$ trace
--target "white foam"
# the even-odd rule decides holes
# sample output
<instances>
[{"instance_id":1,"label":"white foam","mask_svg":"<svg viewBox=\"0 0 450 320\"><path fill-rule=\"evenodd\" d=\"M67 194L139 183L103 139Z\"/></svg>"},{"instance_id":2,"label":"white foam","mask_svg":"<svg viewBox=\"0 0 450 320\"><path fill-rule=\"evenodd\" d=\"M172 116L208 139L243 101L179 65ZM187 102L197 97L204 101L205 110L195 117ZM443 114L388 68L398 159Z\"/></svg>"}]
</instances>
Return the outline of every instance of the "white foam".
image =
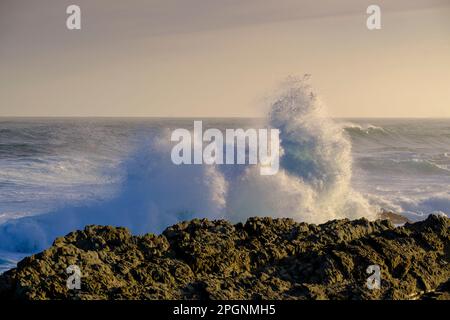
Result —
<instances>
[{"instance_id":1,"label":"white foam","mask_svg":"<svg viewBox=\"0 0 450 320\"><path fill-rule=\"evenodd\" d=\"M230 169L226 166L194 165L175 166L170 159L170 132L162 132L158 138L144 138L136 152L124 164L124 170L127 174L123 181L121 191L111 200L84 206L67 206L49 214L10 221L0 227L0 246L9 250L28 252L39 250L50 244L56 236L60 236L89 224L105 224L129 227L134 233L159 232L171 224L194 217L225 218L235 221L242 221L251 216L291 217L299 221L318 223L337 218L356 218L364 216L371 219L376 217L375 208L350 186L352 167L351 145L339 125L329 118L321 101L312 90L306 79L289 78L281 87L268 116L267 125L280 130L281 145L284 150L280 171L275 176L260 176L258 166Z\"/></svg>"}]
</instances>

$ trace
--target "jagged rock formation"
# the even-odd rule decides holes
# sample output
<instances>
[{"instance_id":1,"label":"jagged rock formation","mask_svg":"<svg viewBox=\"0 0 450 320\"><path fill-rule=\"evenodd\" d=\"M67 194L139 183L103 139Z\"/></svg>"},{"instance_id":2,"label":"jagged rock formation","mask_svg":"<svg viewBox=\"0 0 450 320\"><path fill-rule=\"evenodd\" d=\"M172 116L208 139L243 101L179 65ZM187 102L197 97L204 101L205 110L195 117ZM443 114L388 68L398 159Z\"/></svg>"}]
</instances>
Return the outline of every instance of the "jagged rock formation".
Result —
<instances>
[{"instance_id":1,"label":"jagged rock formation","mask_svg":"<svg viewBox=\"0 0 450 320\"><path fill-rule=\"evenodd\" d=\"M244 224L233 225L225 221L194 220L180 223L166 229L162 235L133 236L124 228L90 226L57 239L49 249L20 261L17 268L0 276L0 298L47 299L384 299L449 298L450 259L450 218L431 215L427 220L395 228L388 220L371 222L364 219L351 221L337 220L320 225L297 223L290 219L251 218ZM68 290L66 268L70 265L78 265L82 271L81 290ZM371 289L366 287L367 267L376 264L381 267L381 289Z\"/></svg>"},{"instance_id":2,"label":"jagged rock formation","mask_svg":"<svg viewBox=\"0 0 450 320\"><path fill-rule=\"evenodd\" d=\"M406 223L410 223L413 222L408 219L408 218L390 211L383 210L378 214L379 219L384 220L389 220L394 224L398 225L402 225Z\"/></svg>"}]
</instances>

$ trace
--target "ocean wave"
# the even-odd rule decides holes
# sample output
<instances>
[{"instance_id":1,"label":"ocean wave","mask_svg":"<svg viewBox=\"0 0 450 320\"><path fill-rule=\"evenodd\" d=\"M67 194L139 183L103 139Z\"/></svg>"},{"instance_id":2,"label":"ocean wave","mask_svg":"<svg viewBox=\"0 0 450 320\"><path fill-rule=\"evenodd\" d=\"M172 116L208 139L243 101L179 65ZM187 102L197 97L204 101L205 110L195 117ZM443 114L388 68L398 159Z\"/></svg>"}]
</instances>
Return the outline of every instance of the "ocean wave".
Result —
<instances>
[{"instance_id":1,"label":"ocean wave","mask_svg":"<svg viewBox=\"0 0 450 320\"><path fill-rule=\"evenodd\" d=\"M291 217L299 221L319 223L338 218L376 217L375 211L365 199L350 186L352 171L351 145L339 125L329 118L321 102L305 79L289 78L281 87L268 116L267 125L280 130L281 146L284 150L279 173L272 176L261 176L257 165L231 170L224 165L206 166L175 166L170 160L171 147L168 132L162 131L158 137L144 137L138 148L124 165L125 176L120 192L111 200L83 206L67 206L47 214L8 221L0 226L0 248L14 251L31 252L43 249L56 237L89 224L105 224L128 227L135 233L160 232L166 227L179 221L196 217L225 218L235 221L242 221L251 216Z\"/></svg>"},{"instance_id":2,"label":"ocean wave","mask_svg":"<svg viewBox=\"0 0 450 320\"><path fill-rule=\"evenodd\" d=\"M121 165L123 157L127 155L133 143L129 133L133 128L128 124L123 125L114 122L82 120L71 121L67 120L37 120L33 121L21 120L0 122L7 130L0 131L0 223L8 219L13 219L25 215L33 215L50 211L59 207L106 199L113 194L122 178Z\"/></svg>"},{"instance_id":3,"label":"ocean wave","mask_svg":"<svg viewBox=\"0 0 450 320\"><path fill-rule=\"evenodd\" d=\"M392 159L368 157L360 157L357 161L357 166L366 171L373 172L377 172L384 175L388 174L397 176L402 175L410 176L417 175L427 176L428 175L450 175L450 169L448 164L438 164L430 159Z\"/></svg>"},{"instance_id":4,"label":"ocean wave","mask_svg":"<svg viewBox=\"0 0 450 320\"><path fill-rule=\"evenodd\" d=\"M346 122L341 124L343 130L347 131L347 132L356 134L367 135L375 133L388 133L387 130L382 127L371 124L359 124L350 122Z\"/></svg>"},{"instance_id":5,"label":"ocean wave","mask_svg":"<svg viewBox=\"0 0 450 320\"><path fill-rule=\"evenodd\" d=\"M17 262L24 258L26 254L22 254L11 252L1 251L0 249L0 274L15 267L16 267Z\"/></svg>"},{"instance_id":6,"label":"ocean wave","mask_svg":"<svg viewBox=\"0 0 450 320\"><path fill-rule=\"evenodd\" d=\"M450 217L450 193L442 192L438 192L424 196L410 195L412 196L404 195L396 195L395 197L383 196L372 194L365 194L365 196L374 207L378 208L379 211L385 210L398 213L406 217L412 221L419 221L424 219L431 214L435 214L444 215Z\"/></svg>"}]
</instances>

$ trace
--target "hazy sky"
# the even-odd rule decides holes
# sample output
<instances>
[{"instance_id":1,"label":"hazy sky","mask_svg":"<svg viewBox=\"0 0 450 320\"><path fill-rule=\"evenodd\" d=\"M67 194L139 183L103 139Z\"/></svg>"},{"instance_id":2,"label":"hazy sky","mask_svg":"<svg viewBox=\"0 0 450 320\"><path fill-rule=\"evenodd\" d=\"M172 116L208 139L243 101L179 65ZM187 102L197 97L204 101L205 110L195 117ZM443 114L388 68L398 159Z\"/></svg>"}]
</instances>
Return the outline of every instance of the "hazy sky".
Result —
<instances>
[{"instance_id":1,"label":"hazy sky","mask_svg":"<svg viewBox=\"0 0 450 320\"><path fill-rule=\"evenodd\" d=\"M339 117L450 117L450 0L217 0L35 0L0 0L0 116L261 116L267 100L278 83L289 75L312 74L312 82L333 115ZM379 4L382 9L382 30L370 31L366 28L366 9L369 4ZM66 30L66 7L70 4L80 5L82 12L82 31Z\"/></svg>"}]
</instances>

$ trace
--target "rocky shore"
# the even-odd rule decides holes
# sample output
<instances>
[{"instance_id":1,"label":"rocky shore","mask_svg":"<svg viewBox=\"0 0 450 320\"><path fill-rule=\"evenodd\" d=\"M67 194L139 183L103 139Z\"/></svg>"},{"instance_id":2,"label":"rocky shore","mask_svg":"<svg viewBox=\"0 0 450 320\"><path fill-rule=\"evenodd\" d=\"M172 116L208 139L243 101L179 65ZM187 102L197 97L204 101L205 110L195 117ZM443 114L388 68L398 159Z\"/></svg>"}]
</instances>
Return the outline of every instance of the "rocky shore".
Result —
<instances>
[{"instance_id":1,"label":"rocky shore","mask_svg":"<svg viewBox=\"0 0 450 320\"><path fill-rule=\"evenodd\" d=\"M193 220L179 223L166 229L162 235L133 236L126 229L107 226L90 226L57 239L49 249L22 260L16 268L0 276L0 299L450 299L450 243L450 218L431 215L427 220L396 227L388 220L337 220L318 225L294 222L290 219L250 218L245 224L231 224L226 221ZM70 265L78 265L82 273L80 290L68 290L66 268ZM381 285L379 289L369 289L366 284L368 276L366 269L371 265L379 265L381 273Z\"/></svg>"}]
</instances>

